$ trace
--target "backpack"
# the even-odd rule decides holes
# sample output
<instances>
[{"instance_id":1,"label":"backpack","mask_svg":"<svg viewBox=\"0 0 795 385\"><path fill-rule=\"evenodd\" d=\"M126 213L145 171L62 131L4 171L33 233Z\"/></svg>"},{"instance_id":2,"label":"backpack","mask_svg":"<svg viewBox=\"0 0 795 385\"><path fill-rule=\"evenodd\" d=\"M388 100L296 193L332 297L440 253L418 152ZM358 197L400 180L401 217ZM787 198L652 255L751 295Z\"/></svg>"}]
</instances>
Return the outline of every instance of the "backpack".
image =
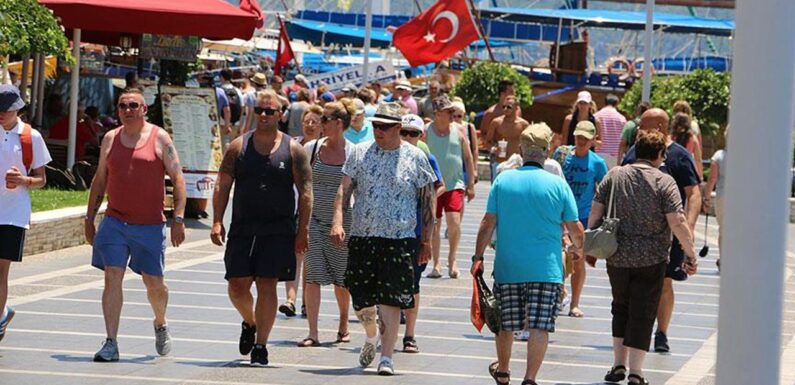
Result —
<instances>
[{"instance_id":1,"label":"backpack","mask_svg":"<svg viewBox=\"0 0 795 385\"><path fill-rule=\"evenodd\" d=\"M20 140L22 151L23 163L26 171L29 172L31 168L33 160L32 135L32 128L29 124L25 124L22 132L20 136Z\"/></svg>"},{"instance_id":2,"label":"backpack","mask_svg":"<svg viewBox=\"0 0 795 385\"><path fill-rule=\"evenodd\" d=\"M240 95L238 91L234 86L230 85L226 85L222 87L222 88L228 100L231 114L231 123L236 123L240 120L242 113L242 101Z\"/></svg>"}]
</instances>

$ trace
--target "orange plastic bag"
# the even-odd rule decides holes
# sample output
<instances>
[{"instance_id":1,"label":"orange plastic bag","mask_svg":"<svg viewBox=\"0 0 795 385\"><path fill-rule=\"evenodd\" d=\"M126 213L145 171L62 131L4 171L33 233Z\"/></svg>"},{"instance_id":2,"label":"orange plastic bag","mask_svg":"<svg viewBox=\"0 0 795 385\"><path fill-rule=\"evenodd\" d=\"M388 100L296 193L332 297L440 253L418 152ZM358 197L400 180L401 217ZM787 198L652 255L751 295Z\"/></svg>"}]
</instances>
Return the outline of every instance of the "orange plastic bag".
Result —
<instances>
[{"instance_id":1,"label":"orange plastic bag","mask_svg":"<svg viewBox=\"0 0 795 385\"><path fill-rule=\"evenodd\" d=\"M473 275L472 284L473 282L473 290L471 303L470 314L471 321L475 328L480 332L485 324L485 317L482 311L480 306L481 304L479 296L478 284L476 276ZM481 268L482 261L475 262L475 267L476 271Z\"/></svg>"}]
</instances>

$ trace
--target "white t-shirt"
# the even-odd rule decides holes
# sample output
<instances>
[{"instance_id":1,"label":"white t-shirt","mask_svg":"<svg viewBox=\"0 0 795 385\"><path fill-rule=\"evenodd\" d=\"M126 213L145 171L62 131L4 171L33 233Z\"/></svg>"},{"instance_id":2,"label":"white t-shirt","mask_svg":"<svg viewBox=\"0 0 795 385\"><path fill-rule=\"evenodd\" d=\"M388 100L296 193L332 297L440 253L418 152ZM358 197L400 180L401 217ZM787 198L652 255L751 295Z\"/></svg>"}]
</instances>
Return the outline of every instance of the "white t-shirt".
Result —
<instances>
[{"instance_id":1,"label":"white t-shirt","mask_svg":"<svg viewBox=\"0 0 795 385\"><path fill-rule=\"evenodd\" d=\"M517 153L518 154L514 154L505 161L498 164L497 169L497 174L503 171L511 169L515 169L521 167L523 163L523 159L521 155ZM558 162L551 159L546 159L544 163L543 168L548 172L561 178L565 180L565 178L561 167Z\"/></svg>"},{"instance_id":2,"label":"white t-shirt","mask_svg":"<svg viewBox=\"0 0 795 385\"><path fill-rule=\"evenodd\" d=\"M10 130L2 129L2 144L0 144L0 173L2 177L0 189L0 225L11 225L27 229L29 228L31 212L31 202L27 187L21 186L10 190L5 188L5 172L15 165L24 177L28 175L24 167L20 137L25 124L19 118L15 127ZM33 155L32 169L43 167L52 160L42 136L36 129L31 130Z\"/></svg>"}]
</instances>

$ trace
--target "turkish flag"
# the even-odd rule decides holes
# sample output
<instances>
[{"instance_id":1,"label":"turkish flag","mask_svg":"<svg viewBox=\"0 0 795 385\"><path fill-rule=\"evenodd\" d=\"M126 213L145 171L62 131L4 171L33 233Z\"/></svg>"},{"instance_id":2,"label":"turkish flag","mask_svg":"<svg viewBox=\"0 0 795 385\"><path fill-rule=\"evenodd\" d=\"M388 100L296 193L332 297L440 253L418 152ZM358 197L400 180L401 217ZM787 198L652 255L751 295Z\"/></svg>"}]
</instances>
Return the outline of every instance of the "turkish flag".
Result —
<instances>
[{"instance_id":1,"label":"turkish flag","mask_svg":"<svg viewBox=\"0 0 795 385\"><path fill-rule=\"evenodd\" d=\"M264 24L264 16L260 7L256 0L241 0L239 7L240 9L257 17L257 25L256 23L257 28L262 28Z\"/></svg>"},{"instance_id":2,"label":"turkish flag","mask_svg":"<svg viewBox=\"0 0 795 385\"><path fill-rule=\"evenodd\" d=\"M393 35L393 44L398 48L413 67L441 61L451 56L479 38L478 32L469 9L465 0L439 0L438 2L396 30Z\"/></svg>"},{"instance_id":3,"label":"turkish flag","mask_svg":"<svg viewBox=\"0 0 795 385\"><path fill-rule=\"evenodd\" d=\"M290 44L290 40L283 20L279 17L280 29L280 34L277 51L276 58L274 65L274 74L281 75L282 66L283 67L289 64L291 60L296 59Z\"/></svg>"}]
</instances>

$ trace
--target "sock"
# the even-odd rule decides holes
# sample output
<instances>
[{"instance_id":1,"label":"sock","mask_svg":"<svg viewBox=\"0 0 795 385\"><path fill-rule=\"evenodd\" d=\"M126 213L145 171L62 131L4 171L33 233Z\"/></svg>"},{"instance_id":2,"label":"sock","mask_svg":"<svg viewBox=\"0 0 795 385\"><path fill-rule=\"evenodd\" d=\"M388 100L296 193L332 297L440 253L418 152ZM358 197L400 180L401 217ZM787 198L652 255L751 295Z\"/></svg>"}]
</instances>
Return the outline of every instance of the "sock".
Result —
<instances>
[{"instance_id":1,"label":"sock","mask_svg":"<svg viewBox=\"0 0 795 385\"><path fill-rule=\"evenodd\" d=\"M366 337L366 342L370 343L374 345L377 345L378 337L378 335L371 337Z\"/></svg>"},{"instance_id":2,"label":"sock","mask_svg":"<svg viewBox=\"0 0 795 385\"><path fill-rule=\"evenodd\" d=\"M3 308L2 317L1 315L0 320L5 320L8 315L8 308L7 306Z\"/></svg>"},{"instance_id":3,"label":"sock","mask_svg":"<svg viewBox=\"0 0 795 385\"><path fill-rule=\"evenodd\" d=\"M382 355L380 361L382 363L386 362L391 364L392 363L392 359L391 357L387 357Z\"/></svg>"}]
</instances>

